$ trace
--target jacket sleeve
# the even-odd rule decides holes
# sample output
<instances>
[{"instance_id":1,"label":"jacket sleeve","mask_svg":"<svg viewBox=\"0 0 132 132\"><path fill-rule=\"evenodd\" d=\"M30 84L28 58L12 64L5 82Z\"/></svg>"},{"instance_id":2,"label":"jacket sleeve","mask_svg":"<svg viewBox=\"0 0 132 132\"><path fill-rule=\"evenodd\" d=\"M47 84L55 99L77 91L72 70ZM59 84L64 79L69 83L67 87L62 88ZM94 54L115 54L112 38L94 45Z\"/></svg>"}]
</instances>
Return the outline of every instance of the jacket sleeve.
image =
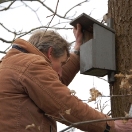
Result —
<instances>
[{"instance_id":1,"label":"jacket sleeve","mask_svg":"<svg viewBox=\"0 0 132 132\"><path fill-rule=\"evenodd\" d=\"M86 103L84 103L79 99L75 96L71 95L69 88L65 85L61 83L57 74L51 67L47 62L39 58L38 58L33 62L31 63L22 75L20 81L20 82L25 88L25 90L29 96L35 103L38 107L44 111L47 115L51 115L52 117L56 117L59 119L64 119L67 121L61 120L57 120L59 121L66 124L66 125L70 125L70 123L92 120L103 119L110 118L105 115L88 106ZM105 122L87 124L75 126L78 128L82 130L82 131L97 132L104 132L106 125L107 124L113 128L114 128L114 123L111 121L108 122L104 121ZM112 128L110 132L113 132Z\"/></svg>"},{"instance_id":2,"label":"jacket sleeve","mask_svg":"<svg viewBox=\"0 0 132 132\"><path fill-rule=\"evenodd\" d=\"M62 74L62 78L59 80L63 81L61 82L67 86L69 85L75 76L78 72L80 68L80 60L79 56L74 54L70 54L70 58L68 62L63 66Z\"/></svg>"}]
</instances>

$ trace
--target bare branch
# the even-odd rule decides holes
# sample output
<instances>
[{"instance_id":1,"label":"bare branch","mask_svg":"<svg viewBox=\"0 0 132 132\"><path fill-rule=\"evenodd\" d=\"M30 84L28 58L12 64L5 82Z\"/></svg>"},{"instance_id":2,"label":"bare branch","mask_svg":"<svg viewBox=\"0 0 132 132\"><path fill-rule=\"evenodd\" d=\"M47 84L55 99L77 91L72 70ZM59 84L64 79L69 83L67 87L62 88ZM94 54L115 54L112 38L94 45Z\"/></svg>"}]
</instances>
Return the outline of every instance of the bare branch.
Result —
<instances>
[{"instance_id":1,"label":"bare branch","mask_svg":"<svg viewBox=\"0 0 132 132\"><path fill-rule=\"evenodd\" d=\"M72 44L76 42L77 41L74 41L70 42L70 44Z\"/></svg>"},{"instance_id":2,"label":"bare branch","mask_svg":"<svg viewBox=\"0 0 132 132\"><path fill-rule=\"evenodd\" d=\"M108 82L106 79L99 77L96 76L96 77L105 81Z\"/></svg>"},{"instance_id":3,"label":"bare branch","mask_svg":"<svg viewBox=\"0 0 132 132\"><path fill-rule=\"evenodd\" d=\"M94 123L107 121L111 121L114 120L112 121L117 120L121 120L132 119L132 117L118 117L116 118L111 118L103 119L93 120L80 122L74 123L68 127L60 131L60 132L64 132L72 127L76 127L75 126L83 124Z\"/></svg>"},{"instance_id":4,"label":"bare branch","mask_svg":"<svg viewBox=\"0 0 132 132\"><path fill-rule=\"evenodd\" d=\"M12 45L11 43L10 47L9 45L7 49L6 47L6 50L3 52L6 52Z\"/></svg>"},{"instance_id":5,"label":"bare branch","mask_svg":"<svg viewBox=\"0 0 132 132\"><path fill-rule=\"evenodd\" d=\"M41 0L38 0L39 4L40 3L50 11L54 14L54 11L43 3ZM65 18L61 16L56 13L57 16L61 18Z\"/></svg>"},{"instance_id":6,"label":"bare branch","mask_svg":"<svg viewBox=\"0 0 132 132\"><path fill-rule=\"evenodd\" d=\"M73 20L67 17L66 19L66 15L73 9L78 6L82 6L80 5L86 2L88 2L88 0L84 0L86 1L81 2L74 6L65 13L64 16L61 16L56 13L56 17L57 16L64 19ZM49 10L54 14L54 12L51 8L47 7L44 3L39 0L39 2ZM49 15L48 17L50 17ZM51 14L51 16L52 16L52 15Z\"/></svg>"},{"instance_id":7,"label":"bare branch","mask_svg":"<svg viewBox=\"0 0 132 132\"><path fill-rule=\"evenodd\" d=\"M95 8L93 8L93 9L89 14L90 17L92 13Z\"/></svg>"},{"instance_id":8,"label":"bare branch","mask_svg":"<svg viewBox=\"0 0 132 132\"><path fill-rule=\"evenodd\" d=\"M5 27L6 30L12 33L16 36L17 34L18 37L16 38L20 38L32 32L33 31L37 30L38 29L45 28L49 28L57 30L63 30L61 29L70 30L68 29L72 30L74 28L64 28L54 27L40 26L41 27L37 27L30 30L26 32L19 33L10 31L10 30ZM9 41L2 38L0 38L1 41L8 43L12 43L15 39L15 38L14 36L13 40Z\"/></svg>"},{"instance_id":9,"label":"bare branch","mask_svg":"<svg viewBox=\"0 0 132 132\"><path fill-rule=\"evenodd\" d=\"M108 113L107 111L107 115L110 116L111 114L111 109Z\"/></svg>"},{"instance_id":10,"label":"bare branch","mask_svg":"<svg viewBox=\"0 0 132 132\"><path fill-rule=\"evenodd\" d=\"M0 53L5 54L7 53L3 51L0 51Z\"/></svg>"},{"instance_id":11,"label":"bare branch","mask_svg":"<svg viewBox=\"0 0 132 132\"><path fill-rule=\"evenodd\" d=\"M63 29L69 30L70 29L71 30L73 28L64 28L54 27L56 28L44 26L42 26L34 28L27 32L25 32L21 35L17 38L19 38L28 34L32 32L33 31L37 30L38 29L45 28L49 28L58 30Z\"/></svg>"},{"instance_id":12,"label":"bare branch","mask_svg":"<svg viewBox=\"0 0 132 132\"><path fill-rule=\"evenodd\" d=\"M107 96L103 95L99 97L112 97L110 98L115 97L123 97L132 96L132 94L129 94L125 95L109 95ZM82 101L88 101L86 100L79 100Z\"/></svg>"},{"instance_id":13,"label":"bare branch","mask_svg":"<svg viewBox=\"0 0 132 132\"><path fill-rule=\"evenodd\" d=\"M52 18L48 25L48 28L51 23L53 19L57 12L57 8L58 6L59 0L57 2L57 3L55 11L55 13L54 13ZM49 29L47 28L45 32Z\"/></svg>"},{"instance_id":14,"label":"bare branch","mask_svg":"<svg viewBox=\"0 0 132 132\"><path fill-rule=\"evenodd\" d=\"M15 9L20 7L24 5L20 5L16 7L10 7L10 9ZM0 4L1 9L3 7L4 9L4 6L1 6Z\"/></svg>"},{"instance_id":15,"label":"bare branch","mask_svg":"<svg viewBox=\"0 0 132 132\"><path fill-rule=\"evenodd\" d=\"M64 19L73 20L71 19L66 18L63 16L61 16L53 11L52 9L47 6L40 0L37 1L40 3L50 11L53 13L52 15L48 16L47 17L53 16L54 13L56 16L57 16Z\"/></svg>"},{"instance_id":16,"label":"bare branch","mask_svg":"<svg viewBox=\"0 0 132 132\"><path fill-rule=\"evenodd\" d=\"M0 4L3 3L10 1L11 0L0 0Z\"/></svg>"},{"instance_id":17,"label":"bare branch","mask_svg":"<svg viewBox=\"0 0 132 132\"><path fill-rule=\"evenodd\" d=\"M12 31L7 28L1 23L0 24L1 26L9 32L14 34L18 34L17 33Z\"/></svg>"},{"instance_id":18,"label":"bare branch","mask_svg":"<svg viewBox=\"0 0 132 132\"><path fill-rule=\"evenodd\" d=\"M132 94L128 94L126 95L114 95L106 96L102 95L102 97L123 97L128 96L132 96Z\"/></svg>"},{"instance_id":19,"label":"bare branch","mask_svg":"<svg viewBox=\"0 0 132 132\"><path fill-rule=\"evenodd\" d=\"M84 0L86 1L81 2L74 6L65 13L64 17L66 17L67 14L73 9L78 6L82 6L80 5L86 2L88 2L88 0Z\"/></svg>"},{"instance_id":20,"label":"bare branch","mask_svg":"<svg viewBox=\"0 0 132 132\"><path fill-rule=\"evenodd\" d=\"M37 18L41 25L43 25L40 20L38 16L38 15L35 10L34 10L24 2L22 1L23 4L34 12ZM38 10L38 9L37 8L37 10Z\"/></svg>"},{"instance_id":21,"label":"bare branch","mask_svg":"<svg viewBox=\"0 0 132 132\"><path fill-rule=\"evenodd\" d=\"M51 26L54 27L61 24L66 23L70 23L68 22L59 22L56 24Z\"/></svg>"},{"instance_id":22,"label":"bare branch","mask_svg":"<svg viewBox=\"0 0 132 132\"><path fill-rule=\"evenodd\" d=\"M11 2L8 7L6 7L0 10L0 11L4 11L9 9L11 6L12 4L13 6L13 2L14 4L16 0L15 0Z\"/></svg>"},{"instance_id":23,"label":"bare branch","mask_svg":"<svg viewBox=\"0 0 132 132\"><path fill-rule=\"evenodd\" d=\"M8 43L12 43L13 41L14 40L10 41L6 40L2 38L0 38L1 41Z\"/></svg>"},{"instance_id":24,"label":"bare branch","mask_svg":"<svg viewBox=\"0 0 132 132\"><path fill-rule=\"evenodd\" d=\"M66 17L67 19L74 18L75 14L76 16L77 11L75 11L75 12L72 16Z\"/></svg>"}]
</instances>

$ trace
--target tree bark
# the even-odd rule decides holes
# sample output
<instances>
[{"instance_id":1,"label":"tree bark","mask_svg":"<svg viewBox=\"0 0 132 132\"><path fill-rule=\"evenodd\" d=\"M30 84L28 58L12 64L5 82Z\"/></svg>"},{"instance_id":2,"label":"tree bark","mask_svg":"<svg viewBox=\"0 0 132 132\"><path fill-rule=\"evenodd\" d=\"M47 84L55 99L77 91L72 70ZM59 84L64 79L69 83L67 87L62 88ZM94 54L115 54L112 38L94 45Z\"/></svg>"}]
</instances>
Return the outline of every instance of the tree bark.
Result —
<instances>
[{"instance_id":1,"label":"tree bark","mask_svg":"<svg viewBox=\"0 0 132 132\"><path fill-rule=\"evenodd\" d=\"M121 73L125 75L125 74L129 74L130 69L132 69L132 0L108 0L108 16L114 20L114 24L113 22L115 33L115 39L116 45L115 43L116 55L116 67L117 69L116 74ZM112 117L115 117L124 116L124 111L127 112L129 112L130 106L132 102L132 97L130 96L126 96L122 97L112 97L111 100L111 105ZM120 88L121 78L116 78L116 79L113 85L110 86L110 93L114 95L121 95L130 94L130 88L129 90L126 88Z\"/></svg>"}]
</instances>

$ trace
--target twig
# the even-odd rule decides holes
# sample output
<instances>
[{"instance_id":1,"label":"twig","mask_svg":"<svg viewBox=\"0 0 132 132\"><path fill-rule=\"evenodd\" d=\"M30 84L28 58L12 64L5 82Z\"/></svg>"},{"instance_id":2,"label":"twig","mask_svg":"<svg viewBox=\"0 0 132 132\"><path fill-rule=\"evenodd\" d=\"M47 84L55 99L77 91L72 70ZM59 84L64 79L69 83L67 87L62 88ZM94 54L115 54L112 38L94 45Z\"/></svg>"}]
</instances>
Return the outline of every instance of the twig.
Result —
<instances>
[{"instance_id":1,"label":"twig","mask_svg":"<svg viewBox=\"0 0 132 132\"><path fill-rule=\"evenodd\" d=\"M69 19L74 18L74 17L77 13L77 11L75 11L75 13L71 16L65 18Z\"/></svg>"},{"instance_id":2,"label":"twig","mask_svg":"<svg viewBox=\"0 0 132 132\"><path fill-rule=\"evenodd\" d=\"M20 5L15 7L10 7L10 9L15 9L20 7L24 5ZM2 8L3 7L4 8L5 7L0 5L0 8ZM11 1L11 0L8 0ZM7 1L7 2L9 2ZM0 2L1 2L1 1ZM1 4L1 3L0 4Z\"/></svg>"},{"instance_id":3,"label":"twig","mask_svg":"<svg viewBox=\"0 0 132 132\"><path fill-rule=\"evenodd\" d=\"M121 97L128 96L132 96L132 94L128 94L126 95L111 95L107 96L103 95L100 97Z\"/></svg>"},{"instance_id":4,"label":"twig","mask_svg":"<svg viewBox=\"0 0 132 132\"><path fill-rule=\"evenodd\" d=\"M70 11L76 7L81 5L82 4L86 2L88 2L88 0L84 0L86 1L81 2L74 6L65 13L64 17L66 17L66 16Z\"/></svg>"},{"instance_id":5,"label":"twig","mask_svg":"<svg viewBox=\"0 0 132 132\"><path fill-rule=\"evenodd\" d=\"M63 132L71 128L72 127L74 127L78 125L90 123L102 122L107 121L118 120L122 120L126 119L124 120L128 119L132 119L132 117L119 117L115 118L111 118L103 119L93 120L80 122L74 123L68 127L60 131L61 132Z\"/></svg>"},{"instance_id":6,"label":"twig","mask_svg":"<svg viewBox=\"0 0 132 132\"><path fill-rule=\"evenodd\" d=\"M57 12L57 8L58 6L59 0L57 2L57 3L55 11L51 20L48 25L47 30L46 28L45 33L48 29L48 28L52 21Z\"/></svg>"},{"instance_id":7,"label":"twig","mask_svg":"<svg viewBox=\"0 0 132 132\"><path fill-rule=\"evenodd\" d=\"M6 52L12 45L12 44L6 48L4 52L6 53Z\"/></svg>"},{"instance_id":8,"label":"twig","mask_svg":"<svg viewBox=\"0 0 132 132\"><path fill-rule=\"evenodd\" d=\"M77 41L74 41L70 42L70 44L72 44L76 42Z\"/></svg>"},{"instance_id":9,"label":"twig","mask_svg":"<svg viewBox=\"0 0 132 132\"><path fill-rule=\"evenodd\" d=\"M24 2L22 0L22 3L34 12L37 17L37 18L41 25L43 25L40 20L38 16L38 15L35 10L34 10Z\"/></svg>"},{"instance_id":10,"label":"twig","mask_svg":"<svg viewBox=\"0 0 132 132\"><path fill-rule=\"evenodd\" d=\"M0 4L3 3L11 1L12 0L0 0Z\"/></svg>"},{"instance_id":11,"label":"twig","mask_svg":"<svg viewBox=\"0 0 132 132\"><path fill-rule=\"evenodd\" d=\"M7 28L1 23L0 24L1 26L9 32L15 34L16 34L16 33L12 31Z\"/></svg>"},{"instance_id":12,"label":"twig","mask_svg":"<svg viewBox=\"0 0 132 132\"><path fill-rule=\"evenodd\" d=\"M92 11L91 9L91 12L89 14L90 17L92 13L95 8L94 7Z\"/></svg>"},{"instance_id":13,"label":"twig","mask_svg":"<svg viewBox=\"0 0 132 132\"><path fill-rule=\"evenodd\" d=\"M111 110L109 110L106 115L110 116L111 114Z\"/></svg>"},{"instance_id":14,"label":"twig","mask_svg":"<svg viewBox=\"0 0 132 132\"><path fill-rule=\"evenodd\" d=\"M56 27L52 28L54 27L41 26L39 27L34 28L29 31L24 33L24 34L19 36L18 38L19 38L28 34L32 32L33 31L37 30L38 29L45 28L49 28L58 30L63 29L68 29L66 30L70 29L71 30L73 28L62 28Z\"/></svg>"},{"instance_id":15,"label":"twig","mask_svg":"<svg viewBox=\"0 0 132 132\"><path fill-rule=\"evenodd\" d=\"M43 3L41 0L38 0L39 4L40 3L50 11L54 14L54 11ZM66 19L64 17L59 15L56 13L57 16L61 18L62 18Z\"/></svg>"},{"instance_id":16,"label":"twig","mask_svg":"<svg viewBox=\"0 0 132 132\"><path fill-rule=\"evenodd\" d=\"M6 7L0 10L0 11L4 11L9 9L11 6L12 4L13 6L13 3L17 0L15 0L11 2L8 7Z\"/></svg>"},{"instance_id":17,"label":"twig","mask_svg":"<svg viewBox=\"0 0 132 132\"><path fill-rule=\"evenodd\" d=\"M10 41L6 40L2 38L0 38L1 41L8 43L12 43L13 41L14 40Z\"/></svg>"},{"instance_id":18,"label":"twig","mask_svg":"<svg viewBox=\"0 0 132 132\"><path fill-rule=\"evenodd\" d=\"M132 94L128 94L126 95L109 95L107 96L103 95L99 97L123 97L132 96ZM79 100L82 101L88 101L86 100Z\"/></svg>"},{"instance_id":19,"label":"twig","mask_svg":"<svg viewBox=\"0 0 132 132\"><path fill-rule=\"evenodd\" d=\"M7 53L3 51L0 51L0 53L5 54Z\"/></svg>"},{"instance_id":20,"label":"twig","mask_svg":"<svg viewBox=\"0 0 132 132\"><path fill-rule=\"evenodd\" d=\"M20 36L17 37L20 38L32 32L33 31L38 30L36 29L46 28L48 28L46 27L48 26L39 26L41 27L37 27L30 30L26 32L18 33L10 31L13 33ZM68 29L72 30L74 28L65 28L53 27L47 27L52 29L61 30L61 29L70 30ZM2 38L0 38L1 41L8 43L12 43L14 40L14 39L10 41L6 40Z\"/></svg>"},{"instance_id":21,"label":"twig","mask_svg":"<svg viewBox=\"0 0 132 132\"><path fill-rule=\"evenodd\" d=\"M68 22L59 22L56 24L51 26L54 27L61 24L66 23L70 23Z\"/></svg>"},{"instance_id":22,"label":"twig","mask_svg":"<svg viewBox=\"0 0 132 132\"><path fill-rule=\"evenodd\" d=\"M1 23L0 24L4 29L13 34L16 36L16 35L20 35L26 33L24 32L18 31L20 32L12 31L10 30Z\"/></svg>"},{"instance_id":23,"label":"twig","mask_svg":"<svg viewBox=\"0 0 132 132\"><path fill-rule=\"evenodd\" d=\"M67 14L71 9L70 9L64 14L66 15L62 16L56 13L56 17L57 16L64 19L72 20L73 19L65 18ZM39 2L44 6L50 11L54 14L54 11L43 3L41 0L38 0L38 2ZM73 7L72 8L72 9L76 7L76 6L80 6L78 5L82 3L89 1L88 0L84 0L86 1L80 3ZM49 17L54 15L51 15L47 17Z\"/></svg>"},{"instance_id":24,"label":"twig","mask_svg":"<svg viewBox=\"0 0 132 132\"><path fill-rule=\"evenodd\" d=\"M96 77L105 81L108 82L106 79L99 77L96 76Z\"/></svg>"}]
</instances>

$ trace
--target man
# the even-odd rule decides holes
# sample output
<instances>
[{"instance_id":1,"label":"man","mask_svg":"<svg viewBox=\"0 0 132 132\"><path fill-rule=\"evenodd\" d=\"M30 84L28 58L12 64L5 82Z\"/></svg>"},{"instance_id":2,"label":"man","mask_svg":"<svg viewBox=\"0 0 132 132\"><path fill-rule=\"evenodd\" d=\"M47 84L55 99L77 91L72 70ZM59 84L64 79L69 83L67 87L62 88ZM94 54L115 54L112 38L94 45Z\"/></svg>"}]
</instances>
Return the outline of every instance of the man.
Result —
<instances>
[{"instance_id":1,"label":"man","mask_svg":"<svg viewBox=\"0 0 132 132\"><path fill-rule=\"evenodd\" d=\"M67 87L79 70L79 55L75 52L69 53L69 45L67 41L63 39L60 35L52 31L44 31L40 30L32 35L28 42L22 39L17 39L13 42L13 46L6 55L1 61L0 66L0 132L35 132L39 131L44 132L57 132L56 124L56 120L67 125L77 122L90 120L105 119L109 118L108 116L97 111L90 107L86 104L81 101L75 96L71 94L70 89ZM106 121L102 122L81 125L75 126L83 131L96 132L115 132L114 121ZM73 29L76 40L76 43L74 49L75 51L79 51L80 46L82 43L82 38L81 27L78 23L76 28Z\"/></svg>"}]
</instances>

